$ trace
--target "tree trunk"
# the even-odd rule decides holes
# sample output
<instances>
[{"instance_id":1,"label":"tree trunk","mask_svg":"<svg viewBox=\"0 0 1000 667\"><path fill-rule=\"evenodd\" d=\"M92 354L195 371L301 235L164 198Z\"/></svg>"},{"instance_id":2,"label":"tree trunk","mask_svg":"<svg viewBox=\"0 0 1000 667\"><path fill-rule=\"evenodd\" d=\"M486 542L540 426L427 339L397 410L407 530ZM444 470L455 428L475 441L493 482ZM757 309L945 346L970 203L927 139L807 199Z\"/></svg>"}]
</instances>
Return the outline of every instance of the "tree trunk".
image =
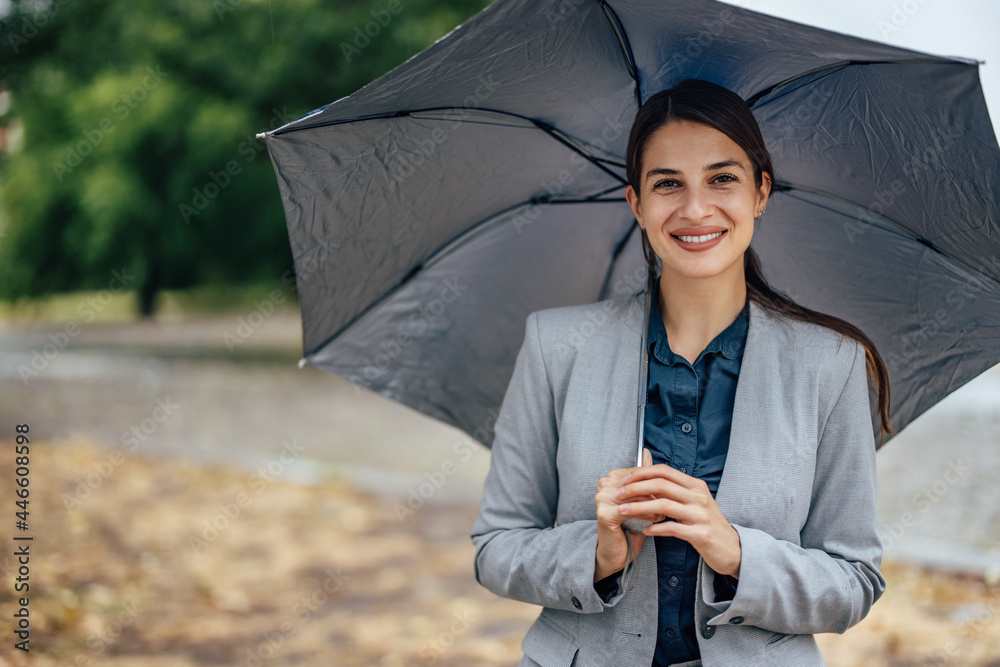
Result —
<instances>
[{"instance_id":1,"label":"tree trunk","mask_svg":"<svg viewBox=\"0 0 1000 667\"><path fill-rule=\"evenodd\" d=\"M155 261L150 263L139 289L139 305L140 317L144 319L152 317L154 312L156 297L160 288L160 274L158 265Z\"/></svg>"}]
</instances>

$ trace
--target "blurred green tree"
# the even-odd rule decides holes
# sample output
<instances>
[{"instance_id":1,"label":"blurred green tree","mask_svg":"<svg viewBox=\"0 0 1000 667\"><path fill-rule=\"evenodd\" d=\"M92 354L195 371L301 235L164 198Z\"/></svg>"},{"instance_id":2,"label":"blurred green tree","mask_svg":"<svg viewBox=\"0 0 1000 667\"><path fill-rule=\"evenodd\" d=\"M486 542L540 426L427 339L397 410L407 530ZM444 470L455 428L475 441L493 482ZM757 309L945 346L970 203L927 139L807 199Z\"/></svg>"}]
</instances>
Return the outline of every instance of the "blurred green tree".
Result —
<instances>
[{"instance_id":1,"label":"blurred green tree","mask_svg":"<svg viewBox=\"0 0 1000 667\"><path fill-rule=\"evenodd\" d=\"M273 279L292 265L279 194L264 145L253 136L352 92L412 56L487 5L489 0L343 0L335 6L316 0L8 0L0 9L0 102L0 298L15 299L61 291L125 285L138 291L141 315L151 314L158 290ZM363 40L358 31L374 19L380 24L376 35Z\"/></svg>"}]
</instances>

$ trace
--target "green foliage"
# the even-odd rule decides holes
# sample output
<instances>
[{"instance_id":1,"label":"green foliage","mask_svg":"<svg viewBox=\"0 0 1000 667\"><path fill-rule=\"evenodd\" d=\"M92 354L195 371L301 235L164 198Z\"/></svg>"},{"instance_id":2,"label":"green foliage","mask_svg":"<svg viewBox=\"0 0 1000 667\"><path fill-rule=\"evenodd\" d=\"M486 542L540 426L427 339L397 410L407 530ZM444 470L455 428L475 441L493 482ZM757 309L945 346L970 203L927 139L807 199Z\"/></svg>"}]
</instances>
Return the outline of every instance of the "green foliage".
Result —
<instances>
[{"instance_id":1,"label":"green foliage","mask_svg":"<svg viewBox=\"0 0 1000 667\"><path fill-rule=\"evenodd\" d=\"M488 4L488 0L396 0L401 8L364 49L346 55L341 44L352 44L356 31L389 5L389 1L324 3L319 0L14 0L11 11L0 19L0 88L10 93L11 107L0 119L6 138L0 157L0 297L17 299L66 290L106 288L114 269L135 277L142 312L149 313L157 291L204 285L267 281L292 267L278 188L264 145L254 135L349 94L426 47Z\"/></svg>"}]
</instances>

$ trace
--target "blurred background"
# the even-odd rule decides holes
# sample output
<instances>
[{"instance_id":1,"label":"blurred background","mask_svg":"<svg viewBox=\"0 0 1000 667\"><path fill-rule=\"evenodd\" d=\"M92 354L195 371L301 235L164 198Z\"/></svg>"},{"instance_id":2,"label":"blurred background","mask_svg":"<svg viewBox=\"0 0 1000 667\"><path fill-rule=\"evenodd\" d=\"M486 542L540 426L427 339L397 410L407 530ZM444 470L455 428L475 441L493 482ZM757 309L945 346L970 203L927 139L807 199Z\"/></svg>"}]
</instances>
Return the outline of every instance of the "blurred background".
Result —
<instances>
[{"instance_id":1,"label":"blurred background","mask_svg":"<svg viewBox=\"0 0 1000 667\"><path fill-rule=\"evenodd\" d=\"M30 529L30 655L12 647L17 565L12 547L0 550L0 665L383 665L514 665L520 657L519 643L539 609L493 596L474 581L470 533L489 460L488 451L464 434L310 367L299 370L301 332L291 256L278 188L264 145L253 136L351 93L423 49L488 4L486 0L382 0L324 3L313 0L131 0L0 0L0 443L0 493L14 534L14 425L27 423L31 442ZM889 590L867 619L847 633L819 638L830 665L1000 665L1000 367L988 371L911 424L879 453L880 510ZM986 60L980 71L994 120L999 110L1000 9L990 2L926 0L807 3L755 0L733 4L908 48Z\"/></svg>"}]
</instances>

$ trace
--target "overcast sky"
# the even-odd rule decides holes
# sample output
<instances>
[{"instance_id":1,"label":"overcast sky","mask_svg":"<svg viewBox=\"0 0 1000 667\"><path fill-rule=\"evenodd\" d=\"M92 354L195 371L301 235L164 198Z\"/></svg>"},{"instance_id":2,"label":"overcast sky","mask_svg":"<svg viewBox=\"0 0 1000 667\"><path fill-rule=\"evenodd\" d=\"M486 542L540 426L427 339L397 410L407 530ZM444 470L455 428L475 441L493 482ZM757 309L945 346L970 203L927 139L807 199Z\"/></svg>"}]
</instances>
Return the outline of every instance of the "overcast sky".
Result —
<instances>
[{"instance_id":1,"label":"overcast sky","mask_svg":"<svg viewBox=\"0 0 1000 667\"><path fill-rule=\"evenodd\" d=\"M980 66L980 75L994 128L998 127L1000 116L1000 3L995 0L829 0L821 2L797 0L722 0L732 4L791 20L843 33L943 56L961 56L986 62Z\"/></svg>"}]
</instances>

